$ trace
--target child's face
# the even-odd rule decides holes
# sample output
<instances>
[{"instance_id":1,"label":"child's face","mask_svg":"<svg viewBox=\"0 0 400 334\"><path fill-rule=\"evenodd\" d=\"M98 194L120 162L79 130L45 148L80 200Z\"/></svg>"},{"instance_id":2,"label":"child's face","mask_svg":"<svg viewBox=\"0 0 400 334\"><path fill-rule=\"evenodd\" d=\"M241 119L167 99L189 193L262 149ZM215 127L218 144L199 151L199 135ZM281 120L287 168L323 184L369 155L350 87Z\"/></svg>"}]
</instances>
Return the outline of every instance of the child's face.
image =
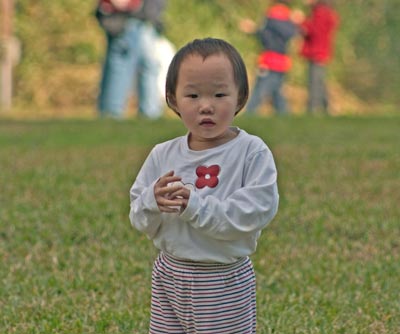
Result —
<instances>
[{"instance_id":1,"label":"child's face","mask_svg":"<svg viewBox=\"0 0 400 334\"><path fill-rule=\"evenodd\" d=\"M205 59L199 55L191 55L184 59L180 67L176 92L176 109L190 133L189 140L189 146L194 149L204 149L214 147L222 144L232 139L232 132L229 128L232 122L238 107L238 88L234 81L232 65L227 57L222 54L216 54L210 56Z\"/></svg>"}]
</instances>

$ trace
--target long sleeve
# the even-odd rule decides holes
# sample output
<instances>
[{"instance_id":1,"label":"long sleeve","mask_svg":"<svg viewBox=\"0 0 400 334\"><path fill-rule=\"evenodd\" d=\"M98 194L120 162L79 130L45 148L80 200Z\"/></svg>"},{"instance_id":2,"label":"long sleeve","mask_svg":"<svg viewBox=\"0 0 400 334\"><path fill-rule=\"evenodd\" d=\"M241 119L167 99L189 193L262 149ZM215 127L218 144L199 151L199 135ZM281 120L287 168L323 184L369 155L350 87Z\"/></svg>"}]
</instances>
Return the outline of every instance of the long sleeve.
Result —
<instances>
[{"instance_id":1,"label":"long sleeve","mask_svg":"<svg viewBox=\"0 0 400 334\"><path fill-rule=\"evenodd\" d=\"M176 257L197 261L231 263L242 257L254 253L261 230L272 220L277 211L279 198L277 186L277 173L272 153L268 147L260 138L248 134L243 130L235 128L238 133L237 137L226 143L211 149L200 151L191 150L188 146L188 134L157 145L153 149L143 165L130 191L130 223L138 230L146 234L153 242L156 248ZM154 185L158 178L170 171L174 171L174 175L179 176L183 184L191 190L188 205L182 213L172 213L160 212L154 196Z\"/></svg>"},{"instance_id":2,"label":"long sleeve","mask_svg":"<svg viewBox=\"0 0 400 334\"><path fill-rule=\"evenodd\" d=\"M290 21L277 20L271 19L267 19L267 21L265 24L265 28L261 30L260 35L264 44L266 43L266 39L269 36L264 33L267 31L271 31L275 36L279 36L283 41L287 41L288 40L296 34L297 30L296 26Z\"/></svg>"},{"instance_id":3,"label":"long sleeve","mask_svg":"<svg viewBox=\"0 0 400 334\"><path fill-rule=\"evenodd\" d=\"M181 218L198 230L211 238L221 240L236 240L248 237L254 235L269 223L273 218L277 212L279 199L277 184L277 173L271 152L266 149L256 153L248 159L244 173L244 184L242 188L238 189L222 201L211 195L202 198L196 193L192 191L186 210L181 214Z\"/></svg>"},{"instance_id":4,"label":"long sleeve","mask_svg":"<svg viewBox=\"0 0 400 334\"><path fill-rule=\"evenodd\" d=\"M154 155L150 154L144 163L133 185L130 190L130 211L129 216L131 224L140 231L145 233L150 239L154 238L161 224L161 215L154 197L154 185L159 177L157 165Z\"/></svg>"}]
</instances>

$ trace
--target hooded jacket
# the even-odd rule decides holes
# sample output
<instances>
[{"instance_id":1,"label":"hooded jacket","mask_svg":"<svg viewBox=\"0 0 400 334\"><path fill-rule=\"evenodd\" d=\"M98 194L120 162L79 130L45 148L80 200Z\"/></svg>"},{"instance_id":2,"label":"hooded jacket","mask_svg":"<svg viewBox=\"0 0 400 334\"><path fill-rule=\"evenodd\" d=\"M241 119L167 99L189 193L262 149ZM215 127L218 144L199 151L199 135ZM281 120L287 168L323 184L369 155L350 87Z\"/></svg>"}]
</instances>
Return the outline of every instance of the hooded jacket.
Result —
<instances>
[{"instance_id":1,"label":"hooded jacket","mask_svg":"<svg viewBox=\"0 0 400 334\"><path fill-rule=\"evenodd\" d=\"M291 60L287 53L288 42L295 35L297 31L296 27L290 19L290 9L286 4L278 2L266 10L264 23L261 29L257 33L258 37L260 40L264 50L260 55L258 61L259 67L262 68L278 72L287 72L291 66Z\"/></svg>"}]
</instances>

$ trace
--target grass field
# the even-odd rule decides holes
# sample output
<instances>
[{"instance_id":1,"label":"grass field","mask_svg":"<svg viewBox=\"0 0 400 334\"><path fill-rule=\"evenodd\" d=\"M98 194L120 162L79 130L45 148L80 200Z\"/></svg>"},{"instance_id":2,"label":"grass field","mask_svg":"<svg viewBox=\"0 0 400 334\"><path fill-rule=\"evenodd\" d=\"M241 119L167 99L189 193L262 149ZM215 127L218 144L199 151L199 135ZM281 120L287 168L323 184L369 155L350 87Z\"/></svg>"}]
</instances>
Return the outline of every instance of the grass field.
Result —
<instances>
[{"instance_id":1,"label":"grass field","mask_svg":"<svg viewBox=\"0 0 400 334\"><path fill-rule=\"evenodd\" d=\"M152 122L143 120L122 122L81 120L28 122L0 120L0 333L34 334L39 333L147 333L149 311L151 266L157 252L146 238L131 228L128 217L129 205L128 192L138 170L151 147L156 143L184 133L184 129L178 120L170 119ZM400 117L329 118L321 117L276 118L250 118L238 117L237 125L264 138L274 153L279 173L281 203L278 215L261 236L257 253L252 256L257 276L258 333L293 334L400 334Z\"/></svg>"}]
</instances>

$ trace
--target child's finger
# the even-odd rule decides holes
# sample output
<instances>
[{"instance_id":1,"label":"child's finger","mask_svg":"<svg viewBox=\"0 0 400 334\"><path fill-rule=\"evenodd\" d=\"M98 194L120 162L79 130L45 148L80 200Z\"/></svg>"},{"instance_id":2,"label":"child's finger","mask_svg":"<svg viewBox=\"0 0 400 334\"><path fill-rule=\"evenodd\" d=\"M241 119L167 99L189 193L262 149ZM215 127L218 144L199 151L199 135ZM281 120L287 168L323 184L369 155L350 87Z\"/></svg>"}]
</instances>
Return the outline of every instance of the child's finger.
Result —
<instances>
[{"instance_id":1,"label":"child's finger","mask_svg":"<svg viewBox=\"0 0 400 334\"><path fill-rule=\"evenodd\" d=\"M180 185L174 185L176 186L171 186L159 187L155 188L155 196L157 197L159 196L164 197L168 195L169 194L168 198L169 197L175 197L170 195L178 190L183 187Z\"/></svg>"},{"instance_id":2,"label":"child's finger","mask_svg":"<svg viewBox=\"0 0 400 334\"><path fill-rule=\"evenodd\" d=\"M159 207L171 207L180 206L181 204L181 200L177 199L169 199L165 197L160 197L157 199L157 203Z\"/></svg>"},{"instance_id":3,"label":"child's finger","mask_svg":"<svg viewBox=\"0 0 400 334\"><path fill-rule=\"evenodd\" d=\"M181 180L181 177L177 176L170 175L168 176L163 176L158 180L156 184L163 187L168 185L170 183L176 182Z\"/></svg>"},{"instance_id":4,"label":"child's finger","mask_svg":"<svg viewBox=\"0 0 400 334\"><path fill-rule=\"evenodd\" d=\"M188 199L190 196L190 190L183 186L180 187L180 188L175 191L171 191L169 195L170 198L183 198Z\"/></svg>"}]
</instances>

